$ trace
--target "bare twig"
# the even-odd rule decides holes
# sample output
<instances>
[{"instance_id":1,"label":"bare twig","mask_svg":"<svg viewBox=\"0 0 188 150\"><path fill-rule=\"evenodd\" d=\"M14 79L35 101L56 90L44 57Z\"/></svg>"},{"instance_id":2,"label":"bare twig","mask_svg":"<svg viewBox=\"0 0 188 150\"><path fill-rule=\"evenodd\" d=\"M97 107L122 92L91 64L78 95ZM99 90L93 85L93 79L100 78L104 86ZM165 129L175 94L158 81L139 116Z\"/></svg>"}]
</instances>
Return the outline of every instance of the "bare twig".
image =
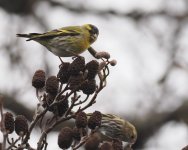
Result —
<instances>
[{"instance_id":1,"label":"bare twig","mask_svg":"<svg viewBox=\"0 0 188 150\"><path fill-rule=\"evenodd\" d=\"M12 138L13 141L7 149L8 150L13 149L11 148L16 146L15 145L21 138L21 136L20 136L14 141Z\"/></svg>"}]
</instances>

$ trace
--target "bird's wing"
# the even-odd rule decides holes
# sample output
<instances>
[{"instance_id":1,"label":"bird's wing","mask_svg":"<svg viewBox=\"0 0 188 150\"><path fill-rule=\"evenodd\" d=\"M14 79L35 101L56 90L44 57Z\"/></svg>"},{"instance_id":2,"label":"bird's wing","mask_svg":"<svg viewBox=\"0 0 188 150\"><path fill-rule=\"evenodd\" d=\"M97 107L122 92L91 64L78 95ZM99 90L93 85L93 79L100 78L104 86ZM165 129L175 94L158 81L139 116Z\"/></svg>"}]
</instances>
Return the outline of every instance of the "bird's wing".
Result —
<instances>
[{"instance_id":1,"label":"bird's wing","mask_svg":"<svg viewBox=\"0 0 188 150\"><path fill-rule=\"evenodd\" d=\"M51 38L58 36L77 36L81 34L81 32L82 32L80 27L78 26L73 26L69 27L65 27L58 29L57 29L47 32L41 34L35 33L30 33L29 36L30 36L28 40L28 41L31 40L43 40Z\"/></svg>"},{"instance_id":2,"label":"bird's wing","mask_svg":"<svg viewBox=\"0 0 188 150\"><path fill-rule=\"evenodd\" d=\"M116 118L118 116L111 114L103 114L102 113L103 117L107 118L112 119Z\"/></svg>"}]
</instances>

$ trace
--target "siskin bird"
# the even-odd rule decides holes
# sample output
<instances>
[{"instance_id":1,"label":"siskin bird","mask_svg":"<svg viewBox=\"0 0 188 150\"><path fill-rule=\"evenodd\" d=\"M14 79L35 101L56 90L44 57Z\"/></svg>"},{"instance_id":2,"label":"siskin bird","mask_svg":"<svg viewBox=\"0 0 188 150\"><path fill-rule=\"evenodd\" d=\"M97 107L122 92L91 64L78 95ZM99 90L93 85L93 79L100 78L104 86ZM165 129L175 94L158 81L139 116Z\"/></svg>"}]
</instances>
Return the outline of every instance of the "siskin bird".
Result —
<instances>
[{"instance_id":1,"label":"siskin bird","mask_svg":"<svg viewBox=\"0 0 188 150\"><path fill-rule=\"evenodd\" d=\"M122 141L127 142L131 144L134 144L136 142L137 136L137 132L135 127L130 122L115 115L109 114L102 114L101 126L98 129L100 132L101 133L106 136L111 138L118 139ZM90 114L89 115L90 117Z\"/></svg>"},{"instance_id":2,"label":"siskin bird","mask_svg":"<svg viewBox=\"0 0 188 150\"><path fill-rule=\"evenodd\" d=\"M37 33L21 34L17 34L18 37L21 37L28 38L27 41L33 40L41 44L46 47L49 51L56 55L60 57L66 57L77 56L83 52L90 47L91 44L95 42L98 36L99 32L98 28L93 25L89 24L84 24L86 25L78 26L72 26L64 27L43 33Z\"/></svg>"}]
</instances>

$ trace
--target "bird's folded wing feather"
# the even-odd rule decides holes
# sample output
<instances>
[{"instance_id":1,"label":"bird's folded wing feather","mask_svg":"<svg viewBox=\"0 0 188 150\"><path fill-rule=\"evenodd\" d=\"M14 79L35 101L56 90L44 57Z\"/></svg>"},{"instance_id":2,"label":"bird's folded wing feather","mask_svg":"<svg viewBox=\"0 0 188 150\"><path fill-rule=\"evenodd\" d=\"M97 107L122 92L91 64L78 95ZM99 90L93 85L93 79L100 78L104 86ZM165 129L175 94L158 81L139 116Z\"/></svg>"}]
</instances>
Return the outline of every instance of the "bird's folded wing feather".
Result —
<instances>
[{"instance_id":1,"label":"bird's folded wing feather","mask_svg":"<svg viewBox=\"0 0 188 150\"><path fill-rule=\"evenodd\" d=\"M40 34L34 33L30 33L30 38L27 40L34 40L41 39L39 40L51 38L58 36L76 36L80 35L81 31L80 30L82 29L73 29L75 28L71 29L61 28L60 29L56 29L45 33Z\"/></svg>"}]
</instances>

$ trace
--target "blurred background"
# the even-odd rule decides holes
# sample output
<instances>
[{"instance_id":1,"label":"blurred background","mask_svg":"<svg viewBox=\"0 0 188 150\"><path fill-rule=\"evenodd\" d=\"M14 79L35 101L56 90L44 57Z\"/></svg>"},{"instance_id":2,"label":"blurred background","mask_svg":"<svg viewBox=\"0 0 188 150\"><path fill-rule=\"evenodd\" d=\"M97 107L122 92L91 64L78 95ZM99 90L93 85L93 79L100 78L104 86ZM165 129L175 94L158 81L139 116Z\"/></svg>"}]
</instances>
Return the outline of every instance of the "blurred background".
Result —
<instances>
[{"instance_id":1,"label":"blurred background","mask_svg":"<svg viewBox=\"0 0 188 150\"><path fill-rule=\"evenodd\" d=\"M100 32L98 40L91 46L98 51L106 51L110 53L112 58L116 59L118 63L115 67L111 67L107 87L100 94L97 99L97 103L90 108L88 112L98 110L104 113L113 113L129 120L135 125L138 131L138 139L133 149L154 150L162 150L167 149L176 150L185 147L188 143L188 132L187 128L188 122L188 43L188 0L97 0L93 1L89 0L0 0L0 70L0 92L5 98L4 103L5 109L11 111L16 114L22 114L31 120L35 107L38 102L35 94L35 90L31 84L32 76L37 69L44 69L48 75L57 75L60 62L58 58L36 42L27 42L23 39L15 37L17 33L40 32L44 32L53 29L71 25L81 25L87 23L95 24L99 29ZM49 149L58 149L58 146L52 143L57 141L57 133L53 132L48 137ZM32 142L35 148L39 136L36 130L33 136L36 137ZM89 60L94 58L87 51L83 55Z\"/></svg>"}]
</instances>

